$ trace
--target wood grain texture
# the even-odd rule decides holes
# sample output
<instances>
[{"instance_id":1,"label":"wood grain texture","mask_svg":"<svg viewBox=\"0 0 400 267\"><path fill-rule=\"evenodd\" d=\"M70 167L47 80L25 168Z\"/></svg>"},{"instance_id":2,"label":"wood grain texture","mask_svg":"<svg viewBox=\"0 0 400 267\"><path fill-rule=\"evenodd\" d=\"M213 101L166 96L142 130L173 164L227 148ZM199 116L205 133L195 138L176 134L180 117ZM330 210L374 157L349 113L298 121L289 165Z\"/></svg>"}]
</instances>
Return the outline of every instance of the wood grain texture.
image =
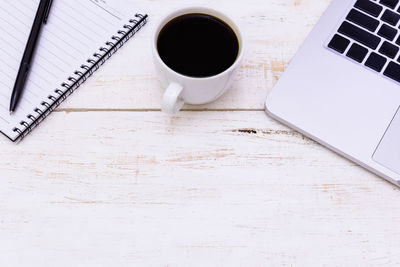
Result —
<instances>
[{"instance_id":1,"label":"wood grain texture","mask_svg":"<svg viewBox=\"0 0 400 267\"><path fill-rule=\"evenodd\" d=\"M42 266L52 262L59 266L268 266L275 265L322 266L364 266L370 264L400 264L400 257L397 251L400 234L400 208L396 203L400 194L398 189L270 119L262 112L182 112L174 120L158 112L97 112L75 113L57 112L46 123L51 131L42 126L17 147L4 140L0 143L4 151L13 151L2 156L3 171L0 183L0 263L6 263L10 266Z\"/></svg>"},{"instance_id":2,"label":"wood grain texture","mask_svg":"<svg viewBox=\"0 0 400 267\"><path fill-rule=\"evenodd\" d=\"M154 30L160 20L169 13L183 6L192 6L196 5L212 7L223 11L233 18L242 29L247 41L247 51L242 67L232 88L217 102L204 106L189 106L188 109L238 109L263 109L266 96L278 78L330 1L324 0L283 1L279 0L251 0L245 2L220 0L216 1L192 0L184 2L176 0L165 0L161 1L145 1L138 3L144 10L148 11L150 18L148 25L139 33L135 41L128 42L124 48L103 67L60 108L122 109L159 109L163 91L160 81L156 75L152 61L151 42Z\"/></svg>"},{"instance_id":3,"label":"wood grain texture","mask_svg":"<svg viewBox=\"0 0 400 267\"><path fill-rule=\"evenodd\" d=\"M262 110L266 96L329 2L325 0L253 0L185 1L184 5L206 5L223 10L237 20L247 37L248 47L247 55L233 88L218 102L204 106L189 106L174 119L158 112L162 89L151 64L150 40L156 23L170 11L182 6L182 0L145 0L138 4L152 16L149 25L145 28L27 138L17 146L1 137L0 210L0 266L266 266L400 266L400 224L399 189L267 117Z\"/></svg>"}]
</instances>

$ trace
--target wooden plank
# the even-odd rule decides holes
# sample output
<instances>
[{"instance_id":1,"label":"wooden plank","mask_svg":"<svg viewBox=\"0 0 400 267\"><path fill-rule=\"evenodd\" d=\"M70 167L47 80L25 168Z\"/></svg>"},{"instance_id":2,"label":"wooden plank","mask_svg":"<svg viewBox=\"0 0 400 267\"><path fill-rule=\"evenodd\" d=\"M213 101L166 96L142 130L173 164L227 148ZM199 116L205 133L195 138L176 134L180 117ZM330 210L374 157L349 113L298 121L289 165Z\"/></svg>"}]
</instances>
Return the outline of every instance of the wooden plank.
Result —
<instances>
[{"instance_id":1,"label":"wooden plank","mask_svg":"<svg viewBox=\"0 0 400 267\"><path fill-rule=\"evenodd\" d=\"M247 41L247 54L240 71L230 91L218 101L209 105L203 106L185 107L191 109L262 109L267 95L288 63L291 59L328 4L331 0L305 0L301 1L261 0L237 1L226 1L186 0L184 6L208 6L224 11L234 19L243 30ZM153 33L159 21L170 12L182 7L182 1L174 0L153 1L149 0L136 3L149 12L150 18L149 24L131 41L122 49L64 104L61 108L74 109L88 108L115 109L159 109L163 90L159 78L155 72L152 62L151 42Z\"/></svg>"},{"instance_id":2,"label":"wooden plank","mask_svg":"<svg viewBox=\"0 0 400 267\"><path fill-rule=\"evenodd\" d=\"M0 266L247 266L284 265L307 266L364 266L373 264L398 265L400 260L397 250L400 239L400 221L399 190L350 162L330 152L306 138L269 119L263 112L183 112L173 119L157 112L55 112L28 138L16 146L4 138L0 139L2 163L0 185Z\"/></svg>"}]
</instances>

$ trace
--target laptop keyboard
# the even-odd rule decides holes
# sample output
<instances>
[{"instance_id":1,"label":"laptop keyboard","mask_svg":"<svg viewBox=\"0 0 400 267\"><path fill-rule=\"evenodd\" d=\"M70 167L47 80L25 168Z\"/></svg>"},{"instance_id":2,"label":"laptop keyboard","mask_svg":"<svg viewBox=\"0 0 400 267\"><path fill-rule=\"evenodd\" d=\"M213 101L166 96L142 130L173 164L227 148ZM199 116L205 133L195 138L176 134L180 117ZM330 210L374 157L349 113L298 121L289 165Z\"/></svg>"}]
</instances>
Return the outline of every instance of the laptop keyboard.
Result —
<instances>
[{"instance_id":1,"label":"laptop keyboard","mask_svg":"<svg viewBox=\"0 0 400 267\"><path fill-rule=\"evenodd\" d=\"M400 82L400 26L400 0L357 0L354 4L344 20L328 44L329 48L346 57L365 66L370 69L387 77L397 82Z\"/></svg>"}]
</instances>

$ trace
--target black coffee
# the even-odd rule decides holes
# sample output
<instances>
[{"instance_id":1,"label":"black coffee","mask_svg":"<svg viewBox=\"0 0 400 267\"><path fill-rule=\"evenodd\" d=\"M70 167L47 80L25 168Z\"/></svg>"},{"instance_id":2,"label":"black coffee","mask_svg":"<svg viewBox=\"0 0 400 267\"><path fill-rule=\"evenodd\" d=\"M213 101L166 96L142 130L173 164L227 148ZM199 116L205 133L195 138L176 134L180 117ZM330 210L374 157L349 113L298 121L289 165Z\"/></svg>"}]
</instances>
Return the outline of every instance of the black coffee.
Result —
<instances>
[{"instance_id":1,"label":"black coffee","mask_svg":"<svg viewBox=\"0 0 400 267\"><path fill-rule=\"evenodd\" d=\"M237 58L239 51L239 41L234 31L223 21L215 17L204 14L188 14L176 18L169 22L161 31L158 38L157 45L158 51L161 58L165 64L175 71L186 76L197 77L207 77L216 75L223 72L233 65Z\"/></svg>"}]
</instances>

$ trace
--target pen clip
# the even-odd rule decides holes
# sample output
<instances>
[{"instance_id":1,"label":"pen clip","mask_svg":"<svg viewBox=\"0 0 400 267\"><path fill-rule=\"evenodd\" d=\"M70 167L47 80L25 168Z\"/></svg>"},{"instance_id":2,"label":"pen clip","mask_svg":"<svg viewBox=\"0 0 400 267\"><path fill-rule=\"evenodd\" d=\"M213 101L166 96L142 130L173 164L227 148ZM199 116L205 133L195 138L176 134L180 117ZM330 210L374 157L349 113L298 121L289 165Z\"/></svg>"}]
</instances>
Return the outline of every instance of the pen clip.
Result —
<instances>
[{"instance_id":1,"label":"pen clip","mask_svg":"<svg viewBox=\"0 0 400 267\"><path fill-rule=\"evenodd\" d=\"M50 11L52 4L53 0L46 0L48 1L47 4L47 5L43 21L44 24L46 24L50 13Z\"/></svg>"}]
</instances>

